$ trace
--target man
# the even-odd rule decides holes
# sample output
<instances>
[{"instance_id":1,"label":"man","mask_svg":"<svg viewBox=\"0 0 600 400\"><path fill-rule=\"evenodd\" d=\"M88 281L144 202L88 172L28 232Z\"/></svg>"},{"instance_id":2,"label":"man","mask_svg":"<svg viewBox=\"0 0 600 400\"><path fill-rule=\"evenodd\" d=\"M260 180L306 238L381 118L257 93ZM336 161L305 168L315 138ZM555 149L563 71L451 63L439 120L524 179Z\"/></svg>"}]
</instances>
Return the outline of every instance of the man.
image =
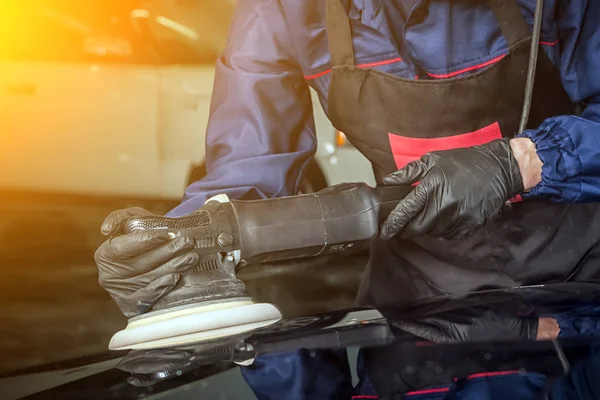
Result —
<instances>
[{"instance_id":1,"label":"man","mask_svg":"<svg viewBox=\"0 0 600 400\"><path fill-rule=\"evenodd\" d=\"M176 217L196 210L211 196L226 192L231 198L252 199L296 194L306 165L315 152L315 138L308 86L315 88L331 121L371 160L379 184L391 185L419 184L388 218L371 250L371 259L359 296L359 303L374 305L405 301L446 293L461 293L480 289L600 278L595 267L600 236L600 208L594 202L600 199L600 49L600 3L586 0L546 0L529 128L516 137L521 115L530 47L535 0L424 1L410 0L246 0L238 3L225 52L217 64L215 86L207 135L207 176L189 187L182 203L169 214ZM96 254L102 282L125 311L128 304L138 304L129 315L145 311L161 296L175 286L180 276L196 262L191 241L146 232L115 237L103 244ZM118 235L126 217L146 213L138 208L111 213L101 229L106 236ZM575 103L583 107L580 117L575 115Z\"/></svg>"}]
</instances>

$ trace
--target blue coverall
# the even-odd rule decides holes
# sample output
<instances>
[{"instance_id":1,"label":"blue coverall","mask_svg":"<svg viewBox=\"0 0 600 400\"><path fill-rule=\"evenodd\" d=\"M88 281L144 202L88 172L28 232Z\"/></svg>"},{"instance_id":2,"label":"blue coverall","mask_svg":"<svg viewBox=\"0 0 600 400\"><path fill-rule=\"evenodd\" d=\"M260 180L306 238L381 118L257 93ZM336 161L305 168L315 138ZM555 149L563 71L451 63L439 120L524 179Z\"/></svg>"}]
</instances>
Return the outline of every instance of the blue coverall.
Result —
<instances>
[{"instance_id":1,"label":"blue coverall","mask_svg":"<svg viewBox=\"0 0 600 400\"><path fill-rule=\"evenodd\" d=\"M330 61L325 24L325 2L301 0L246 0L238 2L226 48L216 66L216 77L206 141L208 175L187 189L183 202L169 214L175 216L195 211L212 195L227 193L230 198L251 199L283 196L297 193L304 168L315 152L316 142L309 87L315 88L326 111ZM408 0L345 0L350 17L358 23L352 31L357 64L407 78L414 78L417 66L428 73L432 79L442 79L471 73L491 65L507 52L507 44L486 1ZM545 0L541 44L559 71L565 89L573 101L584 105L582 116L566 115L549 118L536 129L523 133L535 142L539 156L543 162L542 182L526 196L542 196L557 201L580 202L600 200L600 92L600 2L592 0ZM535 0L519 0L525 20L532 26ZM426 13L414 11L426 8Z\"/></svg>"}]
</instances>

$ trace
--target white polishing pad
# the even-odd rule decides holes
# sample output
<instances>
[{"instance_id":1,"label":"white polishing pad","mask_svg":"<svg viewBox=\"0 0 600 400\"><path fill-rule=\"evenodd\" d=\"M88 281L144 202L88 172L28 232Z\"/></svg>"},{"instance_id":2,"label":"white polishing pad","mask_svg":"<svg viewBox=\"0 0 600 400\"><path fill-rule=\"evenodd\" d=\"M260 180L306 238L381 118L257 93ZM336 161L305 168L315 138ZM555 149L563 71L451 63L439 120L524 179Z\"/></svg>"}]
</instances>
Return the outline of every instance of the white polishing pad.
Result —
<instances>
[{"instance_id":1,"label":"white polishing pad","mask_svg":"<svg viewBox=\"0 0 600 400\"><path fill-rule=\"evenodd\" d=\"M127 327L113 336L109 344L109 350L146 349L173 346L216 339L239 334L270 325L279 321L283 317L278 309L271 304L261 303L255 304L249 299L243 298L222 302L214 302L184 306L147 314L129 320Z\"/></svg>"}]
</instances>

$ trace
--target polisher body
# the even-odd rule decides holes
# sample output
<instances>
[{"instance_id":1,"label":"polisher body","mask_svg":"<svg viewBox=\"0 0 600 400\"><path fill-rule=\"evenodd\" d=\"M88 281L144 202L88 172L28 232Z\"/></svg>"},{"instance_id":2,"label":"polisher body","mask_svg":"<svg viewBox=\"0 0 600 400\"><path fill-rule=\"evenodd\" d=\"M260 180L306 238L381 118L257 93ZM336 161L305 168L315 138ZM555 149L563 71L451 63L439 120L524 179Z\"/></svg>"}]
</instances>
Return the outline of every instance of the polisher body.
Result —
<instances>
[{"instance_id":1,"label":"polisher body","mask_svg":"<svg viewBox=\"0 0 600 400\"><path fill-rule=\"evenodd\" d=\"M282 317L273 305L255 304L247 297L244 283L236 277L236 269L250 263L260 263L344 252L369 243L378 233L380 224L394 207L411 191L411 187L389 187L373 188L363 183L349 183L333 186L317 193L271 199L247 201L231 200L223 195L210 198L202 208L191 214L177 218L151 216L130 218L126 225L126 233L144 230L167 230L172 237L186 236L194 239L196 252L200 255L198 263L189 273L182 275L177 287L162 297L148 313L131 319L127 328L112 337L110 348L146 348L213 339L221 335L238 334L276 322Z\"/></svg>"}]
</instances>

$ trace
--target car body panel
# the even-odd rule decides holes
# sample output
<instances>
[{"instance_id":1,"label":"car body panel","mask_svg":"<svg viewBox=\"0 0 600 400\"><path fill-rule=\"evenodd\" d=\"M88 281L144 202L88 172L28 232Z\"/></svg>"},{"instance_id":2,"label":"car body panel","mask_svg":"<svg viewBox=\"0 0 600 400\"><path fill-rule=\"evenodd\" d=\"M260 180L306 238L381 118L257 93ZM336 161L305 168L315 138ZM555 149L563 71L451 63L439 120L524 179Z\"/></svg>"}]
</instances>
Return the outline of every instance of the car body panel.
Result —
<instances>
[{"instance_id":1,"label":"car body panel","mask_svg":"<svg viewBox=\"0 0 600 400\"><path fill-rule=\"evenodd\" d=\"M519 356L502 361L513 369L519 369L521 365L536 364L535 358L541 356L550 361L539 366L547 374L558 376L569 373L568 358L586 353L588 346L597 345L599 337L560 339L556 341L465 341L451 346L431 343L424 347L422 338L392 328L400 322L435 316L450 310L468 310L484 306L521 315L535 309L538 315L563 312L582 305L595 304L595 310L600 306L600 293L597 282L537 286L479 292L459 297L444 296L414 305L399 307L389 306L378 309L360 308L287 319L246 336L227 339L213 343L198 344L198 353L192 353L199 364L187 369L164 370L167 375L162 373L162 365L173 365L172 356L177 348L152 350L146 354L147 364L140 364L139 359L128 367L126 362L134 353L112 352L16 371L0 377L0 390L10 399L26 395L36 399L73 398L164 398L175 399L206 395L234 398L255 398L235 365L249 365L258 354L286 354L301 349L344 349L348 351L350 364L355 364L358 348L375 348L391 344L425 349L435 345L440 355L447 357L461 347L484 359L489 359L489 352L499 351L501 355L515 353ZM147 371L140 375L135 368ZM352 371L356 382L356 369ZM162 360L163 350L167 359Z\"/></svg>"}]
</instances>

